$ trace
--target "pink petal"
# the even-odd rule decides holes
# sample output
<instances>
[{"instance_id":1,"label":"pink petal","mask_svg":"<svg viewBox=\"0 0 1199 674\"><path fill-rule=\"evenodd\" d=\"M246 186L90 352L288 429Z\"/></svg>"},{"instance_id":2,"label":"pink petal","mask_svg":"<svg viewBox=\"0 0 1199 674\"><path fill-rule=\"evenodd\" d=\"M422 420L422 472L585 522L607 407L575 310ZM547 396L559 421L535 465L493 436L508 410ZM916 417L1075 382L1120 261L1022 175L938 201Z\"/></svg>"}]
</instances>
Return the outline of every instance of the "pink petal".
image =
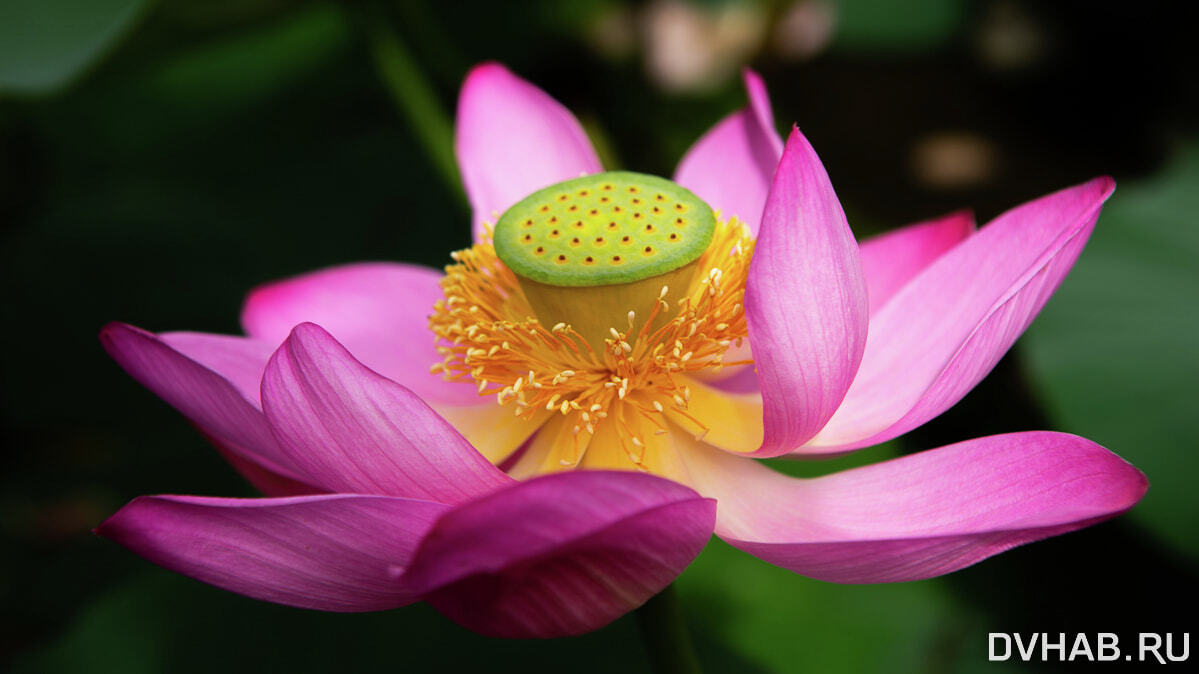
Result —
<instances>
[{"instance_id":1,"label":"pink petal","mask_svg":"<svg viewBox=\"0 0 1199 674\"><path fill-rule=\"evenodd\" d=\"M159 337L130 325L110 322L100 333L101 343L112 358L134 378L179 411L221 447L275 475L295 480L300 478L300 472L278 445L259 408L257 384L270 347L254 340L212 335L174 333ZM223 368L223 372L215 371L203 363Z\"/></svg>"},{"instance_id":2,"label":"pink petal","mask_svg":"<svg viewBox=\"0 0 1199 674\"><path fill-rule=\"evenodd\" d=\"M394 263L363 263L335 267L260 286L248 294L240 319L248 335L275 345L283 341L295 325L304 322L317 323L330 332L360 360L371 368L411 389L423 398L453 405L471 405L483 402L472 385L446 382L428 372L431 365L442 360L434 349L435 339L426 322L436 301L444 298L438 284L443 274L423 267Z\"/></svg>"},{"instance_id":3,"label":"pink petal","mask_svg":"<svg viewBox=\"0 0 1199 674\"><path fill-rule=\"evenodd\" d=\"M773 175L783 151L783 144L775 128L767 91L758 74L747 69L744 73L745 85L749 95L750 106L727 117L702 136L685 154L676 171L674 180L694 192L715 209L720 210L723 218L737 216L756 236Z\"/></svg>"},{"instance_id":4,"label":"pink petal","mask_svg":"<svg viewBox=\"0 0 1199 674\"><path fill-rule=\"evenodd\" d=\"M1072 266L1094 227L1101 206L1114 189L1113 180L1105 177L1040 198L1009 211L936 260L895 295L871 321L869 339L859 372L840 409L804 452L836 451L875 444L899 435L935 417L961 399L992 368L1033 319Z\"/></svg>"},{"instance_id":5,"label":"pink petal","mask_svg":"<svg viewBox=\"0 0 1199 674\"><path fill-rule=\"evenodd\" d=\"M697 445L694 452L686 452L693 484L700 493L718 499L717 533L731 544L766 561L812 578L841 583L897 582L927 578L960 569L1015 546L1088 526L1128 510L1147 490L1145 475L1112 453L1086 439L1062 433L1026 432L980 438L821 478L801 480L782 475L758 463Z\"/></svg>"},{"instance_id":6,"label":"pink petal","mask_svg":"<svg viewBox=\"0 0 1199 674\"><path fill-rule=\"evenodd\" d=\"M97 528L96 533L115 541L157 565L230 591L265 601L318 610L349 612L389 609L416 601L419 597L403 580L403 572L421 538L448 505L390 497L336 494L272 499L238 499L179 496L149 496L136 498Z\"/></svg>"},{"instance_id":7,"label":"pink petal","mask_svg":"<svg viewBox=\"0 0 1199 674\"><path fill-rule=\"evenodd\" d=\"M747 282L746 307L750 340L763 399L764 444L754 455L774 456L791 451L813 437L838 408L858 368L866 341L868 302L856 244L824 168L806 139L795 128L788 141L768 199Z\"/></svg>"},{"instance_id":8,"label":"pink petal","mask_svg":"<svg viewBox=\"0 0 1199 674\"><path fill-rule=\"evenodd\" d=\"M711 534L716 505L677 483L649 475L628 472L574 471L536 478L462 506L443 517L425 539L408 572L412 585L436 590L425 598L454 621L483 634L504 637L551 637L578 634L596 629L637 607L670 583L702 549Z\"/></svg>"},{"instance_id":9,"label":"pink petal","mask_svg":"<svg viewBox=\"0 0 1199 674\"><path fill-rule=\"evenodd\" d=\"M175 351L219 374L231 384L247 399L260 408L259 396L262 374L275 346L271 343L242 337L190 332L167 332L158 335L158 339Z\"/></svg>"},{"instance_id":10,"label":"pink petal","mask_svg":"<svg viewBox=\"0 0 1199 674\"><path fill-rule=\"evenodd\" d=\"M582 127L568 110L537 87L515 75L499 63L486 63L473 68L464 82L458 104L456 130L456 152L464 183L474 211L474 238L479 239L484 221L494 224L501 214L520 199L543 187L584 174L600 172L603 168Z\"/></svg>"},{"instance_id":11,"label":"pink petal","mask_svg":"<svg viewBox=\"0 0 1199 674\"><path fill-rule=\"evenodd\" d=\"M976 228L971 212L961 211L885 233L862 242L860 247L861 261L870 300L870 314L874 315L909 281L944 253L972 234Z\"/></svg>"},{"instance_id":12,"label":"pink petal","mask_svg":"<svg viewBox=\"0 0 1199 674\"><path fill-rule=\"evenodd\" d=\"M268 364L263 381L263 408L281 446L311 482L334 492L382 494L456 503L486 494L513 481L484 458L459 433L412 392L364 366L324 330L312 323L298 324Z\"/></svg>"}]
</instances>

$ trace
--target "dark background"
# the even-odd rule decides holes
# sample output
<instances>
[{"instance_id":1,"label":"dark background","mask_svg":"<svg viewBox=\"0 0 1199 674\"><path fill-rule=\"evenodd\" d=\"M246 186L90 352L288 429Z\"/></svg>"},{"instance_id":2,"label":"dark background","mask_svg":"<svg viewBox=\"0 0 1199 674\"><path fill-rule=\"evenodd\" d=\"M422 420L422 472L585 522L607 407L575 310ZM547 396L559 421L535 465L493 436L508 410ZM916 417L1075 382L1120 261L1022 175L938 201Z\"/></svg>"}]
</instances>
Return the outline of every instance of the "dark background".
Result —
<instances>
[{"instance_id":1,"label":"dark background","mask_svg":"<svg viewBox=\"0 0 1199 674\"><path fill-rule=\"evenodd\" d=\"M1143 468L1153 486L1133 513L1091 529L1016 550L939 580L884 586L835 586L768 566L715 540L677 584L707 671L868 672L1080 671L1086 664L986 663L987 632L1119 632L1127 650L1138 632L1193 632L1193 609L1179 602L1196 589L1199 333L1199 149L1193 25L1181 16L1187 3L979 0L740 2L285 2L281 0L7 0L0 4L0 277L3 281L3 468L0 477L0 664L17 672L452 671L469 667L505 671L646 671L643 645L631 617L586 637L544 643L489 641L457 627L424 605L366 616L322 614L254 602L172 575L91 534L90 529L132 497L143 493L254 494L177 414L129 379L102 352L95 335L106 321L123 320L150 329L237 333L240 302L247 289L267 280L355 260L393 259L443 266L449 251L468 245L468 208L450 174L448 129L459 84L471 64L500 59L576 111L609 166L667 175L689 144L720 117L745 104L737 69L748 63L765 77L781 129L796 121L820 153L859 237L970 205L983 223L1009 206L1106 172L1120 183L1076 269L1031 329L993 374L952 411L894 443L805 471L829 470L992 433L1053 428L1091 437ZM679 49L668 35L696 35Z\"/></svg>"}]
</instances>

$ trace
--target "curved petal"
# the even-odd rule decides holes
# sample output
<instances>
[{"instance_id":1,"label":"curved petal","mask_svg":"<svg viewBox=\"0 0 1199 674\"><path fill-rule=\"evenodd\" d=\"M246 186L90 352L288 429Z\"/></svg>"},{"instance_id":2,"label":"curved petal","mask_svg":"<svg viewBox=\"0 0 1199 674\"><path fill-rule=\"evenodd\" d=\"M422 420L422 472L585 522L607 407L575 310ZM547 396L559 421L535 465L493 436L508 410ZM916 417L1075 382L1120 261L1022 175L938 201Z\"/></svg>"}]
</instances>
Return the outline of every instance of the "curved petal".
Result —
<instances>
[{"instance_id":1,"label":"curved petal","mask_svg":"<svg viewBox=\"0 0 1199 674\"><path fill-rule=\"evenodd\" d=\"M942 217L899 228L864 241L860 245L861 262L870 301L870 314L874 315L909 281L944 253L972 234L976 228L973 216L969 211L959 211Z\"/></svg>"},{"instance_id":2,"label":"curved petal","mask_svg":"<svg viewBox=\"0 0 1199 674\"><path fill-rule=\"evenodd\" d=\"M412 392L365 367L328 333L313 323L298 324L268 364L263 380L263 407L267 418L285 452L312 482L334 492L369 493L427 499L445 503L458 503L490 492L513 481L477 452L458 432Z\"/></svg>"},{"instance_id":3,"label":"curved petal","mask_svg":"<svg viewBox=\"0 0 1199 674\"><path fill-rule=\"evenodd\" d=\"M540 89L515 75L499 63L485 63L474 68L464 81L457 109L455 148L465 187L473 208L474 239L479 240L484 220L492 223L513 204L540 188L584 174L603 171L602 165L580 124L568 110Z\"/></svg>"},{"instance_id":4,"label":"curved petal","mask_svg":"<svg viewBox=\"0 0 1199 674\"><path fill-rule=\"evenodd\" d=\"M278 445L259 407L256 381L263 371L256 363L270 350L261 343L241 338L219 336L175 333L161 337L127 324L109 323L100 333L101 343L112 358L135 379L176 409L222 447L276 475L299 481L301 473ZM201 363L210 363L229 372L229 378ZM176 349L174 344L196 356L201 362Z\"/></svg>"},{"instance_id":5,"label":"curved petal","mask_svg":"<svg viewBox=\"0 0 1199 674\"><path fill-rule=\"evenodd\" d=\"M841 583L895 582L922 579L954 571L1021 544L1081 528L1126 511L1142 497L1148 485L1143 474L1111 452L1083 438L1062 433L1026 432L980 438L820 478L798 479L782 475L756 462L698 446L686 453L693 487L718 501L717 534L731 544L766 561L812 578Z\"/></svg>"},{"instance_id":6,"label":"curved petal","mask_svg":"<svg viewBox=\"0 0 1199 674\"><path fill-rule=\"evenodd\" d=\"M836 451L875 444L899 435L940 414L962 398L992 368L1033 319L1068 272L1089 237L1102 205L1115 188L1112 179L1104 177L1044 197L1009 211L941 257L908 283L871 321L865 357L842 406L804 452Z\"/></svg>"},{"instance_id":7,"label":"curved petal","mask_svg":"<svg viewBox=\"0 0 1199 674\"><path fill-rule=\"evenodd\" d=\"M189 332L167 332L158 335L158 339L179 353L220 375L237 389L244 397L260 407L259 391L263 371L274 349L274 344L260 340L234 336Z\"/></svg>"},{"instance_id":8,"label":"curved petal","mask_svg":"<svg viewBox=\"0 0 1199 674\"><path fill-rule=\"evenodd\" d=\"M768 94L760 77L752 70L744 70L743 77L751 106L728 116L707 132L687 151L676 169L674 180L694 192L725 217L737 216L757 236L771 181L783 151L783 143L775 129Z\"/></svg>"},{"instance_id":9,"label":"curved petal","mask_svg":"<svg viewBox=\"0 0 1199 674\"><path fill-rule=\"evenodd\" d=\"M376 371L411 389L423 398L453 405L475 405L484 402L471 384L447 382L429 373L429 367L443 359L435 350L435 339L426 322L435 303L444 297L439 284L442 273L424 267L394 263L361 263L330 268L259 286L247 296L241 315L242 326L250 336L277 345L286 338L294 326L304 322L317 323L331 333L360 360Z\"/></svg>"},{"instance_id":10,"label":"curved petal","mask_svg":"<svg viewBox=\"0 0 1199 674\"><path fill-rule=\"evenodd\" d=\"M95 532L117 542L155 564L215 586L256 599L305 608L344 612L383 610L407 604L420 598L403 580L403 573L423 535L449 506L424 501L378 496L333 494L272 499L240 499L181 496L146 496L135 499L98 527Z\"/></svg>"},{"instance_id":11,"label":"curved petal","mask_svg":"<svg viewBox=\"0 0 1199 674\"><path fill-rule=\"evenodd\" d=\"M552 637L578 634L597 629L643 603L670 583L697 555L710 537L715 516L715 504L677 483L637 472L574 471L535 478L462 506L442 517L421 545L408 571L411 585L434 590L425 598L454 621L480 633L503 637Z\"/></svg>"},{"instance_id":12,"label":"curved petal","mask_svg":"<svg viewBox=\"0 0 1199 674\"><path fill-rule=\"evenodd\" d=\"M764 213L762 226L749 272L745 300L750 340L763 400L764 441L756 456L775 456L797 448L816 434L839 406L857 370L866 343L868 302L856 244L822 164L798 129L793 129L777 172Z\"/></svg>"}]
</instances>

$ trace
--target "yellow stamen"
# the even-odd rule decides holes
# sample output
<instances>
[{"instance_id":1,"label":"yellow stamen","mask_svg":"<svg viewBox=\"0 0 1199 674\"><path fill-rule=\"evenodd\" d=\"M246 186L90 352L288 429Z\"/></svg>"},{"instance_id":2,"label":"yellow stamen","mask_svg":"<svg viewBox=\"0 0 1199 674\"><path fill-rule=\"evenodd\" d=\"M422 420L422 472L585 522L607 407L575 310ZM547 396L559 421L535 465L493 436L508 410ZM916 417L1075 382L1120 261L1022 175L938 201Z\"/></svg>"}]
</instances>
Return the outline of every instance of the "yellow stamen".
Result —
<instances>
[{"instance_id":1,"label":"yellow stamen","mask_svg":"<svg viewBox=\"0 0 1199 674\"><path fill-rule=\"evenodd\" d=\"M734 218L717 225L710 245L696 261L693 279L675 298L661 281L642 289L643 298L619 312L623 330L607 325L597 345L573 327L591 309L585 301L574 305L578 315L562 315L550 329L541 324L517 276L498 259L487 236L473 247L455 253L441 283L445 298L435 304L429 323L438 340L437 350L442 357L430 370L452 381L474 380L481 395L496 395L499 404L514 404L514 415L531 423L545 423L547 410L566 423L551 450L538 445L539 457L532 472L567 469L580 465L589 443L578 438L613 438L631 463L640 467L654 463L648 455L656 445L646 439L666 432L668 417L680 418L698 435L708 432L705 426L686 412L692 394L685 376L750 362L724 362L725 351L748 335L743 305L745 284L754 243L747 229Z\"/></svg>"}]
</instances>

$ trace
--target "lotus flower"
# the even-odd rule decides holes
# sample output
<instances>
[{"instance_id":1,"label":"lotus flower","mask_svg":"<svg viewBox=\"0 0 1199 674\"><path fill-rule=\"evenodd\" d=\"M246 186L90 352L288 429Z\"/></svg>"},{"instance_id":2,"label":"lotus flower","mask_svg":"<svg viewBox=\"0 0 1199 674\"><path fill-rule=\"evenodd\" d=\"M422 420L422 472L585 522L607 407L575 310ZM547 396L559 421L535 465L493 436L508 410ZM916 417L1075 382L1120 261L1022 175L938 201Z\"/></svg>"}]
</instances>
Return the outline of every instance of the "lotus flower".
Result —
<instances>
[{"instance_id":1,"label":"lotus flower","mask_svg":"<svg viewBox=\"0 0 1199 674\"><path fill-rule=\"evenodd\" d=\"M1088 526L1131 508L1148 488L1144 475L1109 451L1081 437L1051 432L1024 432L980 438L814 479L789 478L754 460L760 457L834 455L894 438L947 410L987 374L1046 302L1084 246L1114 182L1105 176L1018 206L976 232L969 214L952 214L856 244L821 162L794 127L785 145L775 132L766 91L756 74L745 74L750 105L720 122L688 151L671 182L627 173L606 173L577 121L563 106L498 64L485 64L467 76L457 112L457 153L474 213L475 246L456 254L446 273L399 263L355 263L273 283L250 292L241 317L248 337L148 332L120 323L105 327L101 342L122 368L193 421L267 499L140 496L101 525L97 531L166 568L256 599L328 611L378 611L424 599L470 630L506 637L547 637L592 631L645 602L684 570L714 532L735 547L804 576L843 583L907 581L944 574L1024 543Z\"/></svg>"}]
</instances>

